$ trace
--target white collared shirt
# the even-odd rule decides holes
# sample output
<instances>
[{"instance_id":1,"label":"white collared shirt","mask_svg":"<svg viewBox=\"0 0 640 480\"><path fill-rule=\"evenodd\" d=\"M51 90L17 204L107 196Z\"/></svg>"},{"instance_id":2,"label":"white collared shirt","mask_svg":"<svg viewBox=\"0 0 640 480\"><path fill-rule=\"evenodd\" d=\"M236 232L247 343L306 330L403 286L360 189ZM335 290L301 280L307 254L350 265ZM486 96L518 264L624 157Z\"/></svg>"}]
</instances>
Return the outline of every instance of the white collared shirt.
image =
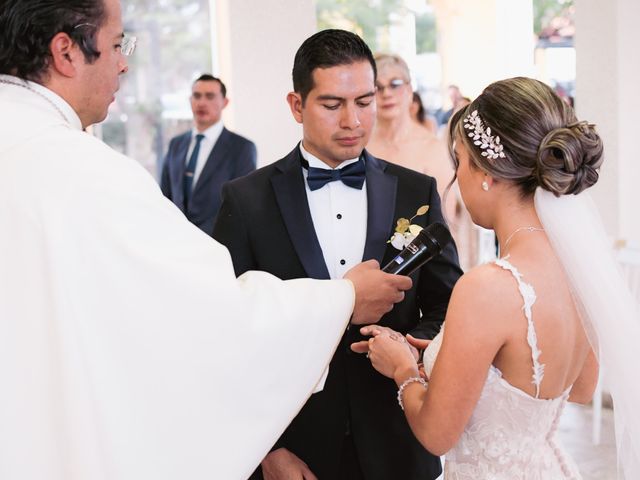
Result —
<instances>
[{"instance_id":1,"label":"white collared shirt","mask_svg":"<svg viewBox=\"0 0 640 480\"><path fill-rule=\"evenodd\" d=\"M195 187L209 156L221 134L224 126L222 120L220 120L202 132L198 132L195 128L192 131L191 141L184 164L188 164L190 158L196 143L196 135L200 133L205 136L201 141L196 167L194 172L193 187Z\"/></svg>"},{"instance_id":2,"label":"white collared shirt","mask_svg":"<svg viewBox=\"0 0 640 480\"><path fill-rule=\"evenodd\" d=\"M342 181L333 181L314 191L310 190L306 180L308 172L303 168L306 191L311 215L317 237L319 241L327 268L332 279L342 278L345 272L362 261L366 239L367 223L367 200L366 181L361 190L346 186ZM300 146L301 154L311 167L330 169L328 165L305 150L301 141ZM360 159L356 158L341 163L339 168L356 162Z\"/></svg>"}]
</instances>

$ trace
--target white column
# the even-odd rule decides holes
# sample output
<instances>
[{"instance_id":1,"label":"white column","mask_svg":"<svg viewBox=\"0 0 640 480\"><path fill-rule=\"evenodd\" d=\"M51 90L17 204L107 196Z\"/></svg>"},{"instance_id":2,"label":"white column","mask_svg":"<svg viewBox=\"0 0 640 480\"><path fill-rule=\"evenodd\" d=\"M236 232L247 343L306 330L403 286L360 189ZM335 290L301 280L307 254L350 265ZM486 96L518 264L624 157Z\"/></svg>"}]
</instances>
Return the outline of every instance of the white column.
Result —
<instances>
[{"instance_id":1,"label":"white column","mask_svg":"<svg viewBox=\"0 0 640 480\"><path fill-rule=\"evenodd\" d=\"M432 0L438 31L438 47L443 66L443 86L450 84L458 85L465 96L475 97L489 84L497 80L520 75L532 76L534 64L533 22L533 9L531 0Z\"/></svg>"},{"instance_id":2,"label":"white column","mask_svg":"<svg viewBox=\"0 0 640 480\"><path fill-rule=\"evenodd\" d=\"M599 182L593 190L593 195L598 205L609 234L614 238L625 241L636 246L640 245L640 214L638 210L638 196L640 181L640 153L637 140L640 135L640 97L636 86L640 80L640 57L637 52L637 46L640 42L640 30L636 24L640 14L640 3L636 0L613 0L609 2L594 0L576 0L576 107L578 116L596 124L605 144L605 159Z\"/></svg>"},{"instance_id":3,"label":"white column","mask_svg":"<svg viewBox=\"0 0 640 480\"><path fill-rule=\"evenodd\" d=\"M286 94L292 90L291 72L295 53L302 42L316 31L315 7L313 0L211 0L216 20L217 64L219 68L219 74L227 86L230 103L224 114L225 124L231 129L253 140L257 145L259 167L268 164L286 155L301 138L301 129L292 117L286 102Z\"/></svg>"}]
</instances>

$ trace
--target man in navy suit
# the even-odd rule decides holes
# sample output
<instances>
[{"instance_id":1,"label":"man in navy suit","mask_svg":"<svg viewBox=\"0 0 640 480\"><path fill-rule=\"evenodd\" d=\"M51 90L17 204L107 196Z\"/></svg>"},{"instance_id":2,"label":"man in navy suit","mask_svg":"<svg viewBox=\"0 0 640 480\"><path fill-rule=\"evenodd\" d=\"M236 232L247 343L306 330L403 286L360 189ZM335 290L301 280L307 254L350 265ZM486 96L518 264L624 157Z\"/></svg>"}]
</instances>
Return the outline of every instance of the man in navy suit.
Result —
<instances>
[{"instance_id":1,"label":"man in navy suit","mask_svg":"<svg viewBox=\"0 0 640 480\"><path fill-rule=\"evenodd\" d=\"M428 213L412 221L423 226L443 221L435 179L370 156L365 148L375 121L376 68L370 49L357 35L341 30L324 30L306 40L296 54L293 72L294 91L286 97L293 115L303 128L303 140L286 157L245 177L228 183L223 189L223 201L212 235L229 248L237 275L250 269L263 270L285 279L307 277L319 279L340 278L346 270L363 260L374 259L384 265L400 252L388 243L399 217L411 218L422 205L429 205ZM323 390L310 398L251 478L271 480L294 478L329 480L424 480L437 478L441 472L440 460L426 451L414 437L397 402L395 382L375 372L366 356L352 352L349 345L363 339L357 328L347 329L331 361ZM450 244L442 253L413 274L413 286L400 303L379 322L380 328L388 327L423 338L431 338L442 324L452 288L461 274L454 244ZM331 298L318 298L318 302L331 302ZM282 378L286 382L296 382L297 378Z\"/></svg>"},{"instance_id":2,"label":"man in navy suit","mask_svg":"<svg viewBox=\"0 0 640 480\"><path fill-rule=\"evenodd\" d=\"M210 235L220 206L220 196L222 187L227 181L244 175L256 169L256 148L253 142L226 129L221 119L223 109L227 106L226 87L220 79L208 74L203 74L194 83L192 88L191 105L195 124L193 129L172 139L165 159L161 181L161 191L181 209L189 220Z\"/></svg>"}]
</instances>

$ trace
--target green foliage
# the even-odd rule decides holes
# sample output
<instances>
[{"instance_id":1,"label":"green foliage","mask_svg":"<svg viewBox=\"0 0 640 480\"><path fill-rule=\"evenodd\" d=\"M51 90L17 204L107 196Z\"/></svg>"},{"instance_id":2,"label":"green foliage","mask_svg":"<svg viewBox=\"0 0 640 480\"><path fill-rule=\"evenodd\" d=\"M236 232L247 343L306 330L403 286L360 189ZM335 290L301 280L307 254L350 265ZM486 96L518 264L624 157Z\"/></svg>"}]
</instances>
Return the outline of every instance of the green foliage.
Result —
<instances>
[{"instance_id":1,"label":"green foliage","mask_svg":"<svg viewBox=\"0 0 640 480\"><path fill-rule=\"evenodd\" d=\"M380 34L383 29L389 25L389 21L391 13L403 13L406 9L404 0L317 0L316 7L319 30L330 28L342 28L350 30L361 35L373 51L385 50L384 39ZM436 52L436 28L434 15L430 13L416 15L416 44L418 53L431 52Z\"/></svg>"},{"instance_id":2,"label":"green foliage","mask_svg":"<svg viewBox=\"0 0 640 480\"><path fill-rule=\"evenodd\" d=\"M534 34L539 35L543 29L547 27L550 21L554 18L560 16L573 6L575 0L533 0L534 16Z\"/></svg>"},{"instance_id":3,"label":"green foliage","mask_svg":"<svg viewBox=\"0 0 640 480\"><path fill-rule=\"evenodd\" d=\"M192 76L197 72L207 72L211 70L211 50L208 0L166 0L159 2L155 0L125 0L123 14L126 30L139 37L139 48L131 59L152 69L153 73L161 76L165 87L178 88L190 83Z\"/></svg>"},{"instance_id":4,"label":"green foliage","mask_svg":"<svg viewBox=\"0 0 640 480\"><path fill-rule=\"evenodd\" d=\"M437 38L436 21L435 16L431 13L427 13L420 15L416 15L416 45L417 53L429 53L437 51Z\"/></svg>"},{"instance_id":5,"label":"green foliage","mask_svg":"<svg viewBox=\"0 0 640 480\"><path fill-rule=\"evenodd\" d=\"M342 28L351 30L360 35L367 43L374 52L383 46L378 44L377 30L389 24L389 15L394 12L403 11L404 7L404 0L317 0L316 7L319 30L330 28Z\"/></svg>"},{"instance_id":6,"label":"green foliage","mask_svg":"<svg viewBox=\"0 0 640 480\"><path fill-rule=\"evenodd\" d=\"M188 110L188 94L193 78L200 73L211 71L211 31L209 11L209 0L122 0L122 11L125 31L138 37L137 47L134 55L128 58L129 72L122 78L120 91L111 110L113 114L102 125L103 138L109 144L138 160L151 171L161 164L169 137L167 127L178 120L163 120L163 113L180 108Z\"/></svg>"}]
</instances>

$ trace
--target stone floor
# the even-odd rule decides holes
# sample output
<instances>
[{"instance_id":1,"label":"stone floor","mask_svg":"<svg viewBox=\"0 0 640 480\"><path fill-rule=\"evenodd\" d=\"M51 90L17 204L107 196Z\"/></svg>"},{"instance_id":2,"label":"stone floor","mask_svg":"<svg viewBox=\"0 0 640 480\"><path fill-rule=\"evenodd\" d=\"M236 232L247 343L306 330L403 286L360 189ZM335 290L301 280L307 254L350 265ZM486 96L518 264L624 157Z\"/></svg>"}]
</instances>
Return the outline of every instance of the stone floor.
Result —
<instances>
[{"instance_id":1,"label":"stone floor","mask_svg":"<svg viewBox=\"0 0 640 480\"><path fill-rule=\"evenodd\" d=\"M561 419L559 430L559 437L567 452L573 457L579 468L584 480L617 480L616 465L616 456L613 411L605 407L602 412L602 427L600 444L594 445L592 441L592 407L573 404L568 404Z\"/></svg>"}]
</instances>

